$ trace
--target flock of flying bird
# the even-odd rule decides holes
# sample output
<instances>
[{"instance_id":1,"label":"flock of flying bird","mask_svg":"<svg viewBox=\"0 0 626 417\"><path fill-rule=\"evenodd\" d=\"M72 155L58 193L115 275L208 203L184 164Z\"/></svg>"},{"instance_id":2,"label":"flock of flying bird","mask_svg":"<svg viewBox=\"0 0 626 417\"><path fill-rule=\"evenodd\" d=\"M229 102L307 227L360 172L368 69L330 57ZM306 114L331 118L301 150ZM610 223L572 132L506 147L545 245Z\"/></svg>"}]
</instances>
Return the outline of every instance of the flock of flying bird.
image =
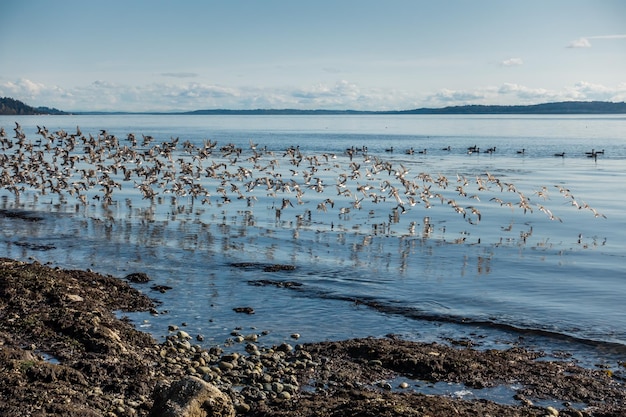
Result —
<instances>
[{"instance_id":1,"label":"flock of flying bird","mask_svg":"<svg viewBox=\"0 0 626 417\"><path fill-rule=\"evenodd\" d=\"M151 136L129 134L122 140L102 129L96 136L82 133L79 127L71 133L62 130L51 132L39 126L35 141L28 140L17 121L13 137L9 137L4 128L0 128L0 189L8 190L18 198L22 192L31 191L39 195L56 194L63 198L69 194L85 205L99 203L106 206L116 202L115 191L130 183L143 198L153 202L167 195L193 203L225 205L235 200L243 200L251 208L260 196L269 200L278 220L284 210L301 205L315 207L318 212L336 211L341 216L360 209L373 210L371 203L388 205L390 223L415 205L427 209L436 204L449 207L470 223L476 224L483 218L478 206L481 199L513 209L519 208L525 213L540 210L552 220L560 221L544 203L549 197L549 188L543 187L528 196L513 184L488 173L467 177L458 173L454 179L441 174L415 173L398 161L393 162L369 153L366 148L350 148L339 154L327 153L304 155L296 145L281 151L264 149L252 142L244 148L231 144L218 145L217 141L205 140L199 145L175 138L159 143ZM597 217L606 217L582 201L578 201L567 188L557 185L559 193L573 206L581 210L588 209ZM311 209L305 211L310 218Z\"/></svg>"}]
</instances>

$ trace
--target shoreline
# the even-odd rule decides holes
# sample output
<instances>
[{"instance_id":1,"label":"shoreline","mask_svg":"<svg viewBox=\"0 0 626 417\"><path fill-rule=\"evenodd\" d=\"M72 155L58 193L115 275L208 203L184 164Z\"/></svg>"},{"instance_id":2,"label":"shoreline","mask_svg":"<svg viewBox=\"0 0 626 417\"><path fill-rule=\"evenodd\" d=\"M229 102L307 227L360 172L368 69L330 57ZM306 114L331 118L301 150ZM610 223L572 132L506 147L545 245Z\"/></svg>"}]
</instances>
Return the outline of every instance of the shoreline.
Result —
<instances>
[{"instance_id":1,"label":"shoreline","mask_svg":"<svg viewBox=\"0 0 626 417\"><path fill-rule=\"evenodd\" d=\"M130 285L128 280L81 270L67 270L2 258L0 266L0 415L135 416L157 415L160 396L188 378L204 381L224 393L231 414L255 416L372 415L388 416L413 415L499 415L624 416L623 406L626 402L625 376L623 372L582 368L569 361L538 360L543 354L520 348L480 351L467 347L452 347L441 344L404 341L393 336L317 343L259 346L252 335L233 335L246 344L246 354L227 353L219 346L203 349L183 330L173 328L165 342L159 343L149 334L140 331L127 319L116 317L115 311L156 311L156 303ZM418 387L443 382L476 390L515 386L509 404L499 404L491 401L420 393Z\"/></svg>"}]
</instances>

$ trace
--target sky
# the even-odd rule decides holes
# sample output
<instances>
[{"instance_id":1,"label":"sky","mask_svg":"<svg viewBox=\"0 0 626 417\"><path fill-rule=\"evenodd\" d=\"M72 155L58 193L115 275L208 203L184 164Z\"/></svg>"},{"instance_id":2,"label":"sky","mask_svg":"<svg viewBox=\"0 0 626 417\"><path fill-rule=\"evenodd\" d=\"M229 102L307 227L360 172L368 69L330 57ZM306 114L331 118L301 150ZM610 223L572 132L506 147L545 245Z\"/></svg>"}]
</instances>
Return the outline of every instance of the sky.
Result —
<instances>
[{"instance_id":1,"label":"sky","mask_svg":"<svg viewBox=\"0 0 626 417\"><path fill-rule=\"evenodd\" d=\"M1 0L0 5L0 97L12 97L33 106L46 106L68 111L179 111L202 109L279 109L394 110L474 104L518 105L573 100L626 101L626 0L452 0L434 1L412 0L227 0L145 0Z\"/></svg>"}]
</instances>

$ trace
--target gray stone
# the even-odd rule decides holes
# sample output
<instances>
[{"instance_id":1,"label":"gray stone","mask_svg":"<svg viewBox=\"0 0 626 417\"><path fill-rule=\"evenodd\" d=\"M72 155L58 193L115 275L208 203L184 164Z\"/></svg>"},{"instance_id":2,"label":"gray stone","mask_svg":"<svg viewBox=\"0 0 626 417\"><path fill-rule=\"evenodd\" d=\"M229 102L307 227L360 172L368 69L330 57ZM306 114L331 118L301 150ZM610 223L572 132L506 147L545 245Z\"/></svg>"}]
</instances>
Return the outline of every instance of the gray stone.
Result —
<instances>
[{"instance_id":1,"label":"gray stone","mask_svg":"<svg viewBox=\"0 0 626 417\"><path fill-rule=\"evenodd\" d=\"M155 401L149 415L151 417L235 417L235 410L230 398L213 385L206 382L199 378L189 376L175 382L168 386L164 384L155 391Z\"/></svg>"}]
</instances>

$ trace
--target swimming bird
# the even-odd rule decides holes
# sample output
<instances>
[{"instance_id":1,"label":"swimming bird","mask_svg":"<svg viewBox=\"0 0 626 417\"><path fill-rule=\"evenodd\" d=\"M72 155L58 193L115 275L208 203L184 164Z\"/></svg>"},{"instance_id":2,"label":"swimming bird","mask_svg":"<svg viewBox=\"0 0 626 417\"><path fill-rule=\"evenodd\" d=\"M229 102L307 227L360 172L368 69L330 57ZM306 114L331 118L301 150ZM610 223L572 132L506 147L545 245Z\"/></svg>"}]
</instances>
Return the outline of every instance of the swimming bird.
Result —
<instances>
[{"instance_id":1,"label":"swimming bird","mask_svg":"<svg viewBox=\"0 0 626 417\"><path fill-rule=\"evenodd\" d=\"M557 157L563 157L565 156L565 152L560 152L562 153L555 153L554 156Z\"/></svg>"}]
</instances>

